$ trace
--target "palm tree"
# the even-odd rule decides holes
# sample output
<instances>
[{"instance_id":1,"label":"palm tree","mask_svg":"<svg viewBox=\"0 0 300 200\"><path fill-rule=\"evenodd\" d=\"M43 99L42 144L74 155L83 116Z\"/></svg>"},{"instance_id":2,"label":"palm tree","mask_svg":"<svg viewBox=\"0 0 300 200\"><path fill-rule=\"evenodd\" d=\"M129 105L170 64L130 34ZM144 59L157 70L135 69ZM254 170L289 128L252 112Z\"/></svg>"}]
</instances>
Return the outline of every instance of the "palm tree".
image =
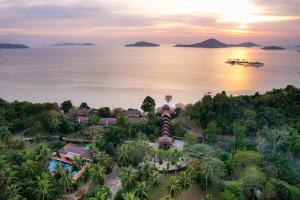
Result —
<instances>
[{"instance_id":1,"label":"palm tree","mask_svg":"<svg viewBox=\"0 0 300 200\"><path fill-rule=\"evenodd\" d=\"M159 185L162 179L162 175L157 171L154 171L150 174L150 178L153 186L155 187Z\"/></svg>"},{"instance_id":2,"label":"palm tree","mask_svg":"<svg viewBox=\"0 0 300 200\"><path fill-rule=\"evenodd\" d=\"M105 178L105 171L104 167L99 164L93 164L91 168L90 174L91 172L92 182L95 184L102 184Z\"/></svg>"},{"instance_id":3,"label":"palm tree","mask_svg":"<svg viewBox=\"0 0 300 200\"><path fill-rule=\"evenodd\" d=\"M120 175L122 179L122 183L124 188L128 189L132 189L134 186L136 182L137 176L137 172L133 167L129 166L130 167L125 167L121 169Z\"/></svg>"},{"instance_id":4,"label":"palm tree","mask_svg":"<svg viewBox=\"0 0 300 200\"><path fill-rule=\"evenodd\" d=\"M54 195L55 189L54 191L53 184L51 182L49 175L46 173L42 173L41 175L37 177L37 185L35 191L36 198L40 200L47 200L54 199Z\"/></svg>"},{"instance_id":5,"label":"palm tree","mask_svg":"<svg viewBox=\"0 0 300 200\"><path fill-rule=\"evenodd\" d=\"M107 197L106 193L104 193L99 191L94 195L96 196L88 198L88 200L106 200L107 199L106 195Z\"/></svg>"},{"instance_id":6,"label":"palm tree","mask_svg":"<svg viewBox=\"0 0 300 200\"><path fill-rule=\"evenodd\" d=\"M82 173L81 177L84 182L87 183L91 176L91 169L90 165L87 165L87 166L83 172Z\"/></svg>"},{"instance_id":7,"label":"palm tree","mask_svg":"<svg viewBox=\"0 0 300 200\"><path fill-rule=\"evenodd\" d=\"M49 125L52 130L52 133L57 135L60 124L60 122L58 118L56 117L50 120L50 124Z\"/></svg>"},{"instance_id":8,"label":"palm tree","mask_svg":"<svg viewBox=\"0 0 300 200\"><path fill-rule=\"evenodd\" d=\"M41 121L38 121L34 123L33 128L34 132L37 134L38 138L40 138L40 133L43 127Z\"/></svg>"},{"instance_id":9,"label":"palm tree","mask_svg":"<svg viewBox=\"0 0 300 200\"><path fill-rule=\"evenodd\" d=\"M207 193L208 180L209 178L214 176L215 177L219 177L224 175L224 165L222 161L217 158L216 158L209 156L208 157L204 157L201 162L200 166L200 170L203 174L205 176L206 192Z\"/></svg>"},{"instance_id":10,"label":"palm tree","mask_svg":"<svg viewBox=\"0 0 300 200\"><path fill-rule=\"evenodd\" d=\"M1 179L2 179L0 183L0 185L7 185L7 186L11 184L13 184L11 183L17 179L16 175L16 171L15 171L9 166L8 166L6 167L2 170L2 174Z\"/></svg>"},{"instance_id":11,"label":"palm tree","mask_svg":"<svg viewBox=\"0 0 300 200\"><path fill-rule=\"evenodd\" d=\"M7 198L7 200L19 200L23 199L21 195L19 195L19 192L21 188L19 187L15 184L10 184L12 185L7 186L6 191L8 195Z\"/></svg>"},{"instance_id":12,"label":"palm tree","mask_svg":"<svg viewBox=\"0 0 300 200\"><path fill-rule=\"evenodd\" d=\"M141 167L140 171L142 175L143 179L143 180L147 180L150 176L154 168L153 169L153 165L148 162L146 162L142 164Z\"/></svg>"},{"instance_id":13,"label":"palm tree","mask_svg":"<svg viewBox=\"0 0 300 200\"><path fill-rule=\"evenodd\" d=\"M128 166L128 165L130 161L131 156L130 154L131 150L130 152L130 146L126 144L122 144L124 145L119 146L117 150L117 157L118 163L122 164L120 165Z\"/></svg>"},{"instance_id":14,"label":"palm tree","mask_svg":"<svg viewBox=\"0 0 300 200\"><path fill-rule=\"evenodd\" d=\"M41 163L41 165L45 166L44 165L50 160L49 154L50 156L50 151L49 147L48 149L46 145L42 144L41 144L36 148L35 152L36 150L36 153L35 160Z\"/></svg>"},{"instance_id":15,"label":"palm tree","mask_svg":"<svg viewBox=\"0 0 300 200\"><path fill-rule=\"evenodd\" d=\"M124 200L140 200L138 197L137 198L133 192L128 192L126 193L125 193L122 195L123 199Z\"/></svg>"},{"instance_id":16,"label":"palm tree","mask_svg":"<svg viewBox=\"0 0 300 200\"><path fill-rule=\"evenodd\" d=\"M172 197L174 197L179 194L181 190L179 181L177 177L176 176L172 176L170 180L168 187L167 185L168 194Z\"/></svg>"},{"instance_id":17,"label":"palm tree","mask_svg":"<svg viewBox=\"0 0 300 200\"><path fill-rule=\"evenodd\" d=\"M23 164L22 162L22 167L23 171L26 176L31 177L35 174L36 168L36 163L32 160L26 160Z\"/></svg>"},{"instance_id":18,"label":"palm tree","mask_svg":"<svg viewBox=\"0 0 300 200\"><path fill-rule=\"evenodd\" d=\"M186 189L190 187L192 183L192 179L191 174L189 171L186 171L182 173L179 177L179 182L182 189Z\"/></svg>"},{"instance_id":19,"label":"palm tree","mask_svg":"<svg viewBox=\"0 0 300 200\"><path fill-rule=\"evenodd\" d=\"M62 177L62 174L64 169L63 164L59 162L60 163L57 163L56 167L55 165L55 169L54 176L57 181L58 180Z\"/></svg>"},{"instance_id":20,"label":"palm tree","mask_svg":"<svg viewBox=\"0 0 300 200\"><path fill-rule=\"evenodd\" d=\"M144 181L142 182L137 182L135 192L136 196L140 198L141 200L148 199L149 199L148 190L147 185L146 187L146 182Z\"/></svg>"},{"instance_id":21,"label":"palm tree","mask_svg":"<svg viewBox=\"0 0 300 200\"><path fill-rule=\"evenodd\" d=\"M72 167L72 171L79 171L81 167L82 162L80 158L81 157L75 156L73 159Z\"/></svg>"},{"instance_id":22,"label":"palm tree","mask_svg":"<svg viewBox=\"0 0 300 200\"><path fill-rule=\"evenodd\" d=\"M70 192L72 188L73 178L70 172L67 168L65 168L61 175L61 179L60 177L59 182L64 188L66 192L67 191Z\"/></svg>"}]
</instances>

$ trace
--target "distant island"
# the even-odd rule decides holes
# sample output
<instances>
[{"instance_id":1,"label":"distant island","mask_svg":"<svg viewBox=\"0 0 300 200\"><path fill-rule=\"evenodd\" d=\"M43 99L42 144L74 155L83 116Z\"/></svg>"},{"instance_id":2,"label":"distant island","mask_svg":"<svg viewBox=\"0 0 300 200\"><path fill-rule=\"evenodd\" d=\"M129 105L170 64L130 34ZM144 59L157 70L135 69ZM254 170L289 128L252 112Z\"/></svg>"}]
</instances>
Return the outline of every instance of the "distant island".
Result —
<instances>
[{"instance_id":1,"label":"distant island","mask_svg":"<svg viewBox=\"0 0 300 200\"><path fill-rule=\"evenodd\" d=\"M240 43L238 44L227 44L219 41L213 38L206 40L200 43L190 44L176 44L175 47L185 47L202 48L221 48L238 47L248 47L246 48L253 47L261 46L251 42Z\"/></svg>"},{"instance_id":2,"label":"distant island","mask_svg":"<svg viewBox=\"0 0 300 200\"><path fill-rule=\"evenodd\" d=\"M264 50L285 50L285 48L276 46L267 46L262 48Z\"/></svg>"},{"instance_id":3,"label":"distant island","mask_svg":"<svg viewBox=\"0 0 300 200\"><path fill-rule=\"evenodd\" d=\"M54 44L51 46L93 46L96 44L92 43L79 43L65 42L62 42Z\"/></svg>"},{"instance_id":4,"label":"distant island","mask_svg":"<svg viewBox=\"0 0 300 200\"><path fill-rule=\"evenodd\" d=\"M28 46L21 44L14 44L4 43L0 43L0 49L21 49L30 48Z\"/></svg>"},{"instance_id":5,"label":"distant island","mask_svg":"<svg viewBox=\"0 0 300 200\"><path fill-rule=\"evenodd\" d=\"M299 45L295 47L300 47L300 45Z\"/></svg>"},{"instance_id":6,"label":"distant island","mask_svg":"<svg viewBox=\"0 0 300 200\"><path fill-rule=\"evenodd\" d=\"M128 44L124 46L126 47L157 47L161 46L159 44L151 43L143 41L139 41L141 42L132 43L134 44Z\"/></svg>"}]
</instances>

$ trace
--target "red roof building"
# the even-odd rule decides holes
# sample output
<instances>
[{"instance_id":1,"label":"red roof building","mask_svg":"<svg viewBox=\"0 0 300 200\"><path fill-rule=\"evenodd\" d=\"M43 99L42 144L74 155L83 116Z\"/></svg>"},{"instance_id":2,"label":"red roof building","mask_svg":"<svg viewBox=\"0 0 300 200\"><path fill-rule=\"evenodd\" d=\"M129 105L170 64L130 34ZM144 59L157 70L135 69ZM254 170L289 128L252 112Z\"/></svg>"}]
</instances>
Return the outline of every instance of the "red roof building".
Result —
<instances>
[{"instance_id":1,"label":"red roof building","mask_svg":"<svg viewBox=\"0 0 300 200\"><path fill-rule=\"evenodd\" d=\"M99 119L99 122L101 126L106 127L110 126L111 125L116 125L117 123L117 118L103 118Z\"/></svg>"}]
</instances>

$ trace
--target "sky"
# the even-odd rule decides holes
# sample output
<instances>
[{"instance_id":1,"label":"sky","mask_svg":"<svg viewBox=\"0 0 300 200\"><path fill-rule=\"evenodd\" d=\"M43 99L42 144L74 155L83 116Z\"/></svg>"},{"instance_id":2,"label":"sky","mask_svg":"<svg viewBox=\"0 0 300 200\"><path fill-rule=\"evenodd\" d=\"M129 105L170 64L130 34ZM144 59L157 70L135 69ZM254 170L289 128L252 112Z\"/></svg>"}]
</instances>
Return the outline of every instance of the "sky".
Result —
<instances>
[{"instance_id":1,"label":"sky","mask_svg":"<svg viewBox=\"0 0 300 200\"><path fill-rule=\"evenodd\" d=\"M36 45L43 45L61 41L92 42L99 44L115 44L132 42L142 40L167 44L200 42L205 39L216 38L228 43L234 43L250 41L262 44L300 44L300 0L0 0L0 42L15 42Z\"/></svg>"}]
</instances>

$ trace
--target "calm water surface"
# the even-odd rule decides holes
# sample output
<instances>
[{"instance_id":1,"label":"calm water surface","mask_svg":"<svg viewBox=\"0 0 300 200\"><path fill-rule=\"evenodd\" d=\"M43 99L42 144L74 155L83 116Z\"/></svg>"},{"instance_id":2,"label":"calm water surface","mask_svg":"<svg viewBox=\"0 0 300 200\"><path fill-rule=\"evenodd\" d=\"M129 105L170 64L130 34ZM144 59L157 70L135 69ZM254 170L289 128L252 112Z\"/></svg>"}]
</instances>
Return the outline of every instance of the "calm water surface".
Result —
<instances>
[{"instance_id":1,"label":"calm water surface","mask_svg":"<svg viewBox=\"0 0 300 200\"><path fill-rule=\"evenodd\" d=\"M97 46L93 47L43 47L20 50L0 50L0 97L10 101L15 100L26 100L36 102L61 102L70 98L77 106L83 101L96 108L103 106L120 107L139 107L146 94L152 96L157 100L163 99L165 94L172 94L175 102L193 103L209 92L215 93L224 90L230 94L251 94L257 91L262 92L276 88L281 88L289 84L300 87L300 53L293 51L264 51L257 48L202 49L192 48L176 48L169 46L164 46L157 48L127 48L120 46ZM266 65L259 68L227 65L225 61L230 58L236 58L262 62Z\"/></svg>"}]
</instances>

